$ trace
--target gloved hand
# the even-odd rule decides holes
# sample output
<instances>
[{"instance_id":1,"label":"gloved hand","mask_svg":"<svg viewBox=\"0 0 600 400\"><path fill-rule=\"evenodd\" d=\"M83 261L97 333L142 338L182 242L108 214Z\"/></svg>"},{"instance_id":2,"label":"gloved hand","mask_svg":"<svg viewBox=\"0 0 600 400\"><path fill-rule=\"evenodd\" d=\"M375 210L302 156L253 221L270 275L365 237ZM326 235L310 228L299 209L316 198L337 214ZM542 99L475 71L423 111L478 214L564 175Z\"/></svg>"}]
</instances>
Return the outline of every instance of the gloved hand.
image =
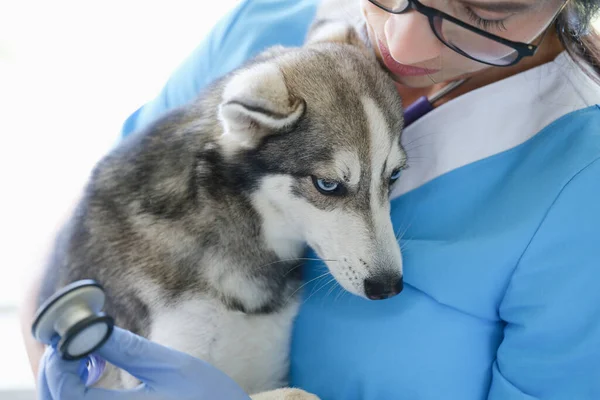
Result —
<instances>
[{"instance_id":1,"label":"gloved hand","mask_svg":"<svg viewBox=\"0 0 600 400\"><path fill-rule=\"evenodd\" d=\"M179 399L210 400L218 399L237 400L250 400L250 398L231 378L202 360L147 340L128 331L115 327L111 337L96 353L105 360L126 371L141 381L141 385L134 389L120 391L86 387L79 374L82 361L64 361L53 347L48 347L40 366L38 381L38 400L45 400L159 400Z\"/></svg>"}]
</instances>

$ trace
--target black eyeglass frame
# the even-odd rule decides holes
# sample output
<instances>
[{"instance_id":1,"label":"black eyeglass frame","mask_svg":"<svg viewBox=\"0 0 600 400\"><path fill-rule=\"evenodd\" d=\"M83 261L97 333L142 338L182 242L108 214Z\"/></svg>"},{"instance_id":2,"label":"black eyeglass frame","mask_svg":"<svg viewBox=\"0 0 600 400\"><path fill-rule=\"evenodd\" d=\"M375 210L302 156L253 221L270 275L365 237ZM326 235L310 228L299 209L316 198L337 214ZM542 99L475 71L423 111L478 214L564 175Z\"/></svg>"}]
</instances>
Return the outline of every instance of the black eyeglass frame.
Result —
<instances>
[{"instance_id":1,"label":"black eyeglass frame","mask_svg":"<svg viewBox=\"0 0 600 400\"><path fill-rule=\"evenodd\" d=\"M388 7L375 0L368 0L375 6L391 14L402 14L414 10L428 18L432 30L436 37L446 46L461 55L475 61L492 66L503 67L508 67L517 64L522 58L535 55L538 49L538 45L512 41L495 35L477 27L469 24L439 10L424 5L417 0L407 0L407 5L401 10L395 10ZM469 55L459 48L446 42L438 31L435 26L435 19L436 17L453 23L472 32L506 46L511 48L517 52L517 57L510 64L496 64L477 59ZM550 24L558 17L569 1L566 0L549 23ZM540 44L549 30L548 28L540 37Z\"/></svg>"}]
</instances>

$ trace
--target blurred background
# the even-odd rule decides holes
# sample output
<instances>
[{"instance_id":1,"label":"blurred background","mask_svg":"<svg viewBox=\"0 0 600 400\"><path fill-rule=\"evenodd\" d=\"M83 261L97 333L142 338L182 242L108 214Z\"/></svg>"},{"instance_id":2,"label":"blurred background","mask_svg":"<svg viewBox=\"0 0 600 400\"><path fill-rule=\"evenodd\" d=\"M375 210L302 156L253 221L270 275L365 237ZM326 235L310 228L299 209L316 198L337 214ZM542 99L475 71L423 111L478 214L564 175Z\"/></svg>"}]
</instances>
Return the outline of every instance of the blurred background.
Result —
<instances>
[{"instance_id":1,"label":"blurred background","mask_svg":"<svg viewBox=\"0 0 600 400\"><path fill-rule=\"evenodd\" d=\"M75 201L94 164L118 139L122 122L141 105L155 96L178 65L198 44L219 18L236 4L238 0L174 0L155 2L132 0L92 2L68 0L0 0L0 328L0 399L33 399L33 382L20 336L17 309L29 274L41 264L59 222Z\"/></svg>"},{"instance_id":2,"label":"blurred background","mask_svg":"<svg viewBox=\"0 0 600 400\"><path fill-rule=\"evenodd\" d=\"M0 399L33 399L33 382L20 336L17 310L29 275L41 265L60 220L70 210L95 163L118 139L122 122L141 105L156 95L174 69L198 44L218 19L235 5L238 0L173 0L152 3L140 0L85 2L70 0L0 0L0 250Z\"/></svg>"}]
</instances>

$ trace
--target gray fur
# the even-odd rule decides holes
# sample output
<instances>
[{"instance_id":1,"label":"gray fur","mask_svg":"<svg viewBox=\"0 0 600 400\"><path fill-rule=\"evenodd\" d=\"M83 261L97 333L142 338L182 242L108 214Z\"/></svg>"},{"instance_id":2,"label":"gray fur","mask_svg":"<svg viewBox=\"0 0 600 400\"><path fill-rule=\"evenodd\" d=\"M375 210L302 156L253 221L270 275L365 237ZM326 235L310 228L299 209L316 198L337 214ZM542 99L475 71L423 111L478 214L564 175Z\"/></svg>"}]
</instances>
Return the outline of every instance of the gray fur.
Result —
<instances>
[{"instance_id":1,"label":"gray fur","mask_svg":"<svg viewBox=\"0 0 600 400\"><path fill-rule=\"evenodd\" d=\"M235 72L214 83L193 103L169 112L147 128L128 137L96 165L78 208L59 236L55 252L46 273L47 278L40 302L64 285L79 279L96 279L107 291L106 313L115 317L117 325L147 337L154 304L148 304L143 281L160 288L161 297L152 301L175 305L183 298L206 296L219 299L229 308L252 314L276 313L300 286L298 261L283 260L261 239L262 219L250 200L265 176L284 175L295 177L294 193L321 209L331 208L341 200L316 194L309 177L339 149L359 150L364 185L345 201L349 211L359 214L369 213L370 147L368 128L360 98L367 95L381 105L391 133L390 141L399 141L402 124L400 100L387 75L378 68L376 61L352 45L317 43L298 49L271 48L243 68L266 62L276 65L284 76L291 102L300 100L305 106L302 116L291 126L264 136L256 147L226 152L220 139L223 129L218 113L225 87ZM249 304L234 293L224 293L206 279L207 270L217 269L222 278L234 273L242 277L247 287L259 290L266 295L260 304ZM245 108L283 118L276 110L261 110L261 105L245 103ZM211 260L226 260L216 265L206 263L208 254Z\"/></svg>"}]
</instances>

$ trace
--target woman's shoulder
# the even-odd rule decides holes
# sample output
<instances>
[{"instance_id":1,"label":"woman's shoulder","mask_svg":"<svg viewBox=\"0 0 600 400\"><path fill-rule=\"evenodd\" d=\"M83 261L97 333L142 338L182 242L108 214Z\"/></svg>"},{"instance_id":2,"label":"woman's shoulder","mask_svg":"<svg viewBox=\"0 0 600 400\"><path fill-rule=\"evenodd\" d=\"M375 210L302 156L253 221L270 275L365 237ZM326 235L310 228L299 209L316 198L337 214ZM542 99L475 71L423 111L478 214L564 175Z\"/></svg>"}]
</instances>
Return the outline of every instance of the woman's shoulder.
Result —
<instances>
[{"instance_id":1,"label":"woman's shoulder","mask_svg":"<svg viewBox=\"0 0 600 400\"><path fill-rule=\"evenodd\" d=\"M598 167L600 156L600 104L593 104L576 110L567 112L546 126L521 149L520 154L527 164L540 171L540 174L549 175L565 184L561 187L561 192L568 186L571 190L596 191L595 195L600 197L600 186L588 184L585 182L600 181L600 171ZM579 185L570 184L575 178L579 181ZM600 207L598 211L600 215Z\"/></svg>"},{"instance_id":2,"label":"woman's shoulder","mask_svg":"<svg viewBox=\"0 0 600 400\"><path fill-rule=\"evenodd\" d=\"M598 153L600 125L600 87L564 52L553 61L470 92L442 105L404 131L403 137L409 160L428 159L430 164L418 163L411 170L407 170L395 194L400 195L457 169L477 170L484 164L530 165L542 171L555 168L561 173L573 172L558 167L563 164L575 172L575 165L584 165Z\"/></svg>"},{"instance_id":3,"label":"woman's shoulder","mask_svg":"<svg viewBox=\"0 0 600 400\"><path fill-rule=\"evenodd\" d=\"M599 77L594 80L585 67L578 65L570 55L564 52L551 63L545 66L546 75L551 77L547 82L539 84L538 102L532 106L534 120L542 120L546 119L546 123L540 123L539 142L546 143L548 147L556 152L556 165L573 164L584 166L600 157L600 84Z\"/></svg>"},{"instance_id":4,"label":"woman's shoulder","mask_svg":"<svg viewBox=\"0 0 600 400\"><path fill-rule=\"evenodd\" d=\"M145 104L136 111L125 121L122 131L124 136L142 128L165 112L189 102L195 98L207 85L230 72L269 47L277 45L290 46L298 46L303 43L309 27L315 16L320 0L244 0L217 22L210 32L172 74L156 98Z\"/></svg>"},{"instance_id":5,"label":"woman's shoulder","mask_svg":"<svg viewBox=\"0 0 600 400\"><path fill-rule=\"evenodd\" d=\"M595 104L584 108L567 113L546 126L538 135L538 141L545 144L549 151L553 152L556 157L556 165L562 165L565 163L575 163L581 165L586 165L593 162L600 157L600 104Z\"/></svg>"},{"instance_id":6,"label":"woman's shoulder","mask_svg":"<svg viewBox=\"0 0 600 400\"><path fill-rule=\"evenodd\" d=\"M308 28L315 16L319 0L245 0L224 19L225 23L222 30L210 34L217 48L212 49L217 58L210 61L213 65L216 75L223 75L259 53L269 47L277 45L290 46L300 46L304 41Z\"/></svg>"}]
</instances>

